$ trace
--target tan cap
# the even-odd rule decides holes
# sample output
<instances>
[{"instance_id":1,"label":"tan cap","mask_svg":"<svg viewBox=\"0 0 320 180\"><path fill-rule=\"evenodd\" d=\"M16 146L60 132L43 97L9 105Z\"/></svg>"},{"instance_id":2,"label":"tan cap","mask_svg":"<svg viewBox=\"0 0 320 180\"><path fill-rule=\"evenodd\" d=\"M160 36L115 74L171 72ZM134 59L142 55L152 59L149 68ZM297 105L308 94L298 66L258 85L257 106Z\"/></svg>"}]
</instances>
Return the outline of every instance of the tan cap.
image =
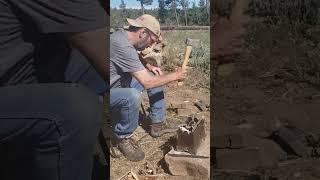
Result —
<instances>
[{"instance_id":1,"label":"tan cap","mask_svg":"<svg viewBox=\"0 0 320 180\"><path fill-rule=\"evenodd\" d=\"M160 24L158 20L154 17L148 14L145 14L135 19L133 19L127 18L128 23L132 26L137 27L144 27L148 29L156 35L159 39L161 42L162 36L161 38L160 28Z\"/></svg>"}]
</instances>

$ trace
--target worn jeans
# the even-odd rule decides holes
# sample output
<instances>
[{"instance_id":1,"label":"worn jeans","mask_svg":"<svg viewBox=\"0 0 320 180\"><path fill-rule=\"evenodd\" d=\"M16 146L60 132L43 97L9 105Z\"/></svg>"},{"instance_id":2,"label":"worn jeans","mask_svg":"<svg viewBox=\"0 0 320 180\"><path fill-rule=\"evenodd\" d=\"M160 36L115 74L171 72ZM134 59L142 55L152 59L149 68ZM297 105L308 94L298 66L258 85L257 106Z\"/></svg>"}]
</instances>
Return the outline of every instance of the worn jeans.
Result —
<instances>
[{"instance_id":1,"label":"worn jeans","mask_svg":"<svg viewBox=\"0 0 320 180\"><path fill-rule=\"evenodd\" d=\"M88 61L79 51L75 50L74 49L71 53L69 63L66 69L65 74L65 81L74 83L78 83L88 87L90 89L94 92L99 95L104 95L106 91L110 90L109 89L109 84L104 81L89 62Z\"/></svg>"},{"instance_id":2,"label":"worn jeans","mask_svg":"<svg viewBox=\"0 0 320 180\"><path fill-rule=\"evenodd\" d=\"M139 111L141 104L141 95L144 88L137 80L133 78L129 88L112 88L110 91L110 102L111 118L114 123L113 129L114 131L114 135L118 138L123 138L130 137L134 131L137 127L139 122ZM165 119L165 111L166 113L165 105L165 101L164 96L163 87L157 87L146 90L149 98L150 109L149 118L152 121L149 123L162 123Z\"/></svg>"},{"instance_id":3,"label":"worn jeans","mask_svg":"<svg viewBox=\"0 0 320 180\"><path fill-rule=\"evenodd\" d=\"M0 174L0 179L14 180L15 178L19 179L36 180L90 180L91 176L93 159L93 153L99 130L102 124L102 105L99 101L97 96L86 88L73 84L36 84L32 85L23 85L0 88L0 149L2 158L1 162L3 166L0 170L4 172ZM10 163L14 168L15 172L6 171ZM9 162L3 162L6 157ZM23 160L28 159L28 161Z\"/></svg>"},{"instance_id":4,"label":"worn jeans","mask_svg":"<svg viewBox=\"0 0 320 180\"><path fill-rule=\"evenodd\" d=\"M139 111L141 103L141 94L144 89L142 85L135 79L133 79L129 88L110 88L110 104L111 118L113 122L113 127L114 135L119 138L124 138L132 135L132 134L137 127L139 122ZM70 62L67 68L65 75L66 81L83 84L89 88L94 92L98 94L102 94L105 92L109 93L109 84L106 84L102 78L98 74L88 62L78 51L74 50L71 54ZM150 112L149 116L152 123L157 123L165 121L165 111L166 113L164 96L163 87L158 87L156 88L148 89L147 91L149 99L150 108Z\"/></svg>"}]
</instances>

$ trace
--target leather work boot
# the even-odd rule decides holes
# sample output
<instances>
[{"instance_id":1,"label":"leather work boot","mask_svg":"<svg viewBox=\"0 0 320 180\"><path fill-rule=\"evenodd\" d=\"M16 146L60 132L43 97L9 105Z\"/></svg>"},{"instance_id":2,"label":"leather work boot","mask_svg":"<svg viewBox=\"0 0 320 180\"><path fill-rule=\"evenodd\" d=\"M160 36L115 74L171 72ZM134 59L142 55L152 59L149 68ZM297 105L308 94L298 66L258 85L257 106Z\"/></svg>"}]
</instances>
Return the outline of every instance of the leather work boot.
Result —
<instances>
[{"instance_id":1,"label":"leather work boot","mask_svg":"<svg viewBox=\"0 0 320 180\"><path fill-rule=\"evenodd\" d=\"M145 154L142 149L138 144L139 143L135 142L130 136L130 138L126 138L118 140L119 141L118 144L117 143L119 149L128 160L136 162L139 161L143 160L145 156Z\"/></svg>"},{"instance_id":2,"label":"leather work boot","mask_svg":"<svg viewBox=\"0 0 320 180\"><path fill-rule=\"evenodd\" d=\"M163 123L153 123L149 125L149 132L150 136L154 137L154 138L162 136L163 134L176 132L177 130L177 128L173 128L169 127L167 123L165 122L161 122Z\"/></svg>"}]
</instances>

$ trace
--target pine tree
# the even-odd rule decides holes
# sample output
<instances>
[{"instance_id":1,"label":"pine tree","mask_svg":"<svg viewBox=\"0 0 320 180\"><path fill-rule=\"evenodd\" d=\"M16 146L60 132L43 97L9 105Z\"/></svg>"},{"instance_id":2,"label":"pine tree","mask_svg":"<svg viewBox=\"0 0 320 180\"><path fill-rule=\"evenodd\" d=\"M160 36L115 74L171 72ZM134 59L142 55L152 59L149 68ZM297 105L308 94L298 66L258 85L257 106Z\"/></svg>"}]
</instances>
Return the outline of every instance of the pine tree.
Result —
<instances>
[{"instance_id":1,"label":"pine tree","mask_svg":"<svg viewBox=\"0 0 320 180\"><path fill-rule=\"evenodd\" d=\"M166 0L165 2L167 6L171 6L171 10L174 11L175 18L177 25L178 27L180 23L179 22L179 17L177 11L178 3L177 5L177 0Z\"/></svg>"},{"instance_id":2,"label":"pine tree","mask_svg":"<svg viewBox=\"0 0 320 180\"><path fill-rule=\"evenodd\" d=\"M196 5L194 1L192 4L192 7L189 11L189 15L190 19L189 24L191 25L195 25L199 23L199 9Z\"/></svg>"},{"instance_id":3,"label":"pine tree","mask_svg":"<svg viewBox=\"0 0 320 180\"><path fill-rule=\"evenodd\" d=\"M126 16L127 15L126 4L125 5L124 0L121 0L121 5L120 3L119 8L122 12L124 16L125 15Z\"/></svg>"},{"instance_id":4,"label":"pine tree","mask_svg":"<svg viewBox=\"0 0 320 180\"><path fill-rule=\"evenodd\" d=\"M167 12L165 4L165 0L158 0L159 6L158 14L160 19L160 22L163 23L164 23L167 16Z\"/></svg>"},{"instance_id":5,"label":"pine tree","mask_svg":"<svg viewBox=\"0 0 320 180\"><path fill-rule=\"evenodd\" d=\"M208 20L208 17L206 7L206 0L200 0L198 5L199 7L199 15L198 13L200 24L203 25L207 24Z\"/></svg>"},{"instance_id":6,"label":"pine tree","mask_svg":"<svg viewBox=\"0 0 320 180\"><path fill-rule=\"evenodd\" d=\"M139 1L141 6L142 12L142 14L145 14L144 5L151 5L153 2L153 0L136 0Z\"/></svg>"},{"instance_id":7,"label":"pine tree","mask_svg":"<svg viewBox=\"0 0 320 180\"><path fill-rule=\"evenodd\" d=\"M205 0L200 0L198 6L201 8L205 7Z\"/></svg>"},{"instance_id":8,"label":"pine tree","mask_svg":"<svg viewBox=\"0 0 320 180\"><path fill-rule=\"evenodd\" d=\"M187 15L187 10L189 5L189 1L187 0L181 0L179 1L182 8L183 8L185 21L185 26L189 25L188 24L187 18L188 20Z\"/></svg>"}]
</instances>

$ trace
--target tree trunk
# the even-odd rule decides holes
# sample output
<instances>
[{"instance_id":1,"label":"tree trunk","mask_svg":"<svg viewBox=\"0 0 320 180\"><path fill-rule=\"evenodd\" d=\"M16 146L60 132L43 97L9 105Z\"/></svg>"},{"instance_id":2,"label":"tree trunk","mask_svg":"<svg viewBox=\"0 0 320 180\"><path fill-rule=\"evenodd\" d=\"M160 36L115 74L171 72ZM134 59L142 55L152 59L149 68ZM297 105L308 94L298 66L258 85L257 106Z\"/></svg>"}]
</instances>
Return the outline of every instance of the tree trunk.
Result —
<instances>
[{"instance_id":1,"label":"tree trunk","mask_svg":"<svg viewBox=\"0 0 320 180\"><path fill-rule=\"evenodd\" d=\"M208 19L210 16L210 1L206 0L206 7Z\"/></svg>"},{"instance_id":2,"label":"tree trunk","mask_svg":"<svg viewBox=\"0 0 320 180\"><path fill-rule=\"evenodd\" d=\"M187 11L186 7L184 7L185 21L185 26L187 26L188 25L187 20Z\"/></svg>"},{"instance_id":3,"label":"tree trunk","mask_svg":"<svg viewBox=\"0 0 320 180\"><path fill-rule=\"evenodd\" d=\"M174 8L176 21L178 26L179 26L179 20L177 12L177 5L175 0L173 2L174 4Z\"/></svg>"},{"instance_id":4,"label":"tree trunk","mask_svg":"<svg viewBox=\"0 0 320 180\"><path fill-rule=\"evenodd\" d=\"M177 24L179 27L179 20L176 8L175 11L175 15Z\"/></svg>"},{"instance_id":5,"label":"tree trunk","mask_svg":"<svg viewBox=\"0 0 320 180\"><path fill-rule=\"evenodd\" d=\"M210 1L206 0L206 4L207 16L208 22L210 25Z\"/></svg>"},{"instance_id":6,"label":"tree trunk","mask_svg":"<svg viewBox=\"0 0 320 180\"><path fill-rule=\"evenodd\" d=\"M140 1L142 12L143 15L144 13L144 8L143 3L144 2Z\"/></svg>"}]
</instances>

